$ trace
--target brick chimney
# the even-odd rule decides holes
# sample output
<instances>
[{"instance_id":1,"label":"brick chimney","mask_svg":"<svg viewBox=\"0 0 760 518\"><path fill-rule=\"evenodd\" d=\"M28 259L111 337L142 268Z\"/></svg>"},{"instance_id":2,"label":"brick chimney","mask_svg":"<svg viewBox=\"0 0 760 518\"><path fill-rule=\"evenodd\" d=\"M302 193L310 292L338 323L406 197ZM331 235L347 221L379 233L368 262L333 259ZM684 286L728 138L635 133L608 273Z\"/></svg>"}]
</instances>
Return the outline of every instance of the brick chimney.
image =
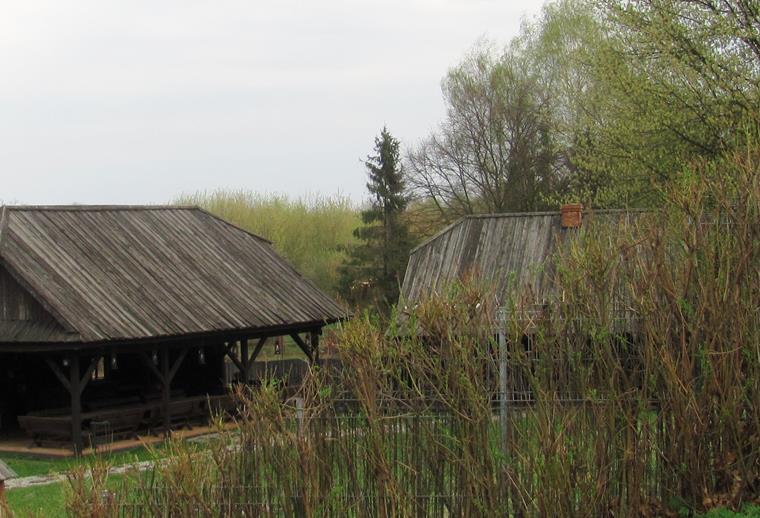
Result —
<instances>
[{"instance_id":1,"label":"brick chimney","mask_svg":"<svg viewBox=\"0 0 760 518\"><path fill-rule=\"evenodd\" d=\"M561 214L561 224L562 228L577 228L581 226L582 216L582 204L578 203L574 203L570 204L566 204L562 205L560 210Z\"/></svg>"}]
</instances>

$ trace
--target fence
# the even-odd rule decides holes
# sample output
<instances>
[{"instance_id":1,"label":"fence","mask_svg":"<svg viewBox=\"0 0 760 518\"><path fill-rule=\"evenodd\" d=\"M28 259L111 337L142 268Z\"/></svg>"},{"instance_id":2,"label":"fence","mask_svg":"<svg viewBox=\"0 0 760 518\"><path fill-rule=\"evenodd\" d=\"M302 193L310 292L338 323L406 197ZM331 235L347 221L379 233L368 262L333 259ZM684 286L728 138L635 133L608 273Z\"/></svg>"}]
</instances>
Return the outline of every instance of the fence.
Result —
<instances>
[{"instance_id":1,"label":"fence","mask_svg":"<svg viewBox=\"0 0 760 518\"><path fill-rule=\"evenodd\" d=\"M336 400L316 408L290 404L285 412L261 422L262 414L246 416L236 441L211 446L209 450L171 459L157 471L140 475L139 490L107 492L90 502L89 516L147 517L152 516L405 516L437 517L489 515L531 516L556 507L547 497L546 484L573 484L577 501L564 504L577 515L599 516L613 498L601 493L591 502L585 497L596 492L597 481L605 479L605 491L642 501L662 497L658 483L665 468L657 455L665 432L660 414L653 411L638 412L636 460L617 455L622 438L601 436L605 431L597 427L598 419L621 401L581 401L575 400L537 401L511 409L505 422L493 411L463 415L438 401L422 398L417 400L385 401L375 409L368 409L365 400ZM637 477L636 495L627 495L628 477ZM197 465L213 465L212 471L198 471ZM611 449L598 449L606 441Z\"/></svg>"}]
</instances>

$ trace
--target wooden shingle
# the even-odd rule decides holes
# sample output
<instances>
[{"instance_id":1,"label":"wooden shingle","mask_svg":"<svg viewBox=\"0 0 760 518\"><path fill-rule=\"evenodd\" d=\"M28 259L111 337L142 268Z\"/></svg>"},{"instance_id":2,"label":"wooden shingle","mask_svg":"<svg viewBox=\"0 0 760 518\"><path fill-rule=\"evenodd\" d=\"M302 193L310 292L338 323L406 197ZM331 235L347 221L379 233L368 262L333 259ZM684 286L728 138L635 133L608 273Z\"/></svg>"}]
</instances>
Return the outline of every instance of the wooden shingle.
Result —
<instances>
[{"instance_id":1,"label":"wooden shingle","mask_svg":"<svg viewBox=\"0 0 760 518\"><path fill-rule=\"evenodd\" d=\"M503 297L510 285L531 290L538 300L545 298L549 289L549 279L553 265L551 259L553 253L566 238L576 230L562 228L560 212L547 212L491 214L467 216L449 226L411 251L401 291L401 301L410 308L418 301L442 291L453 282L468 274L474 275L487 283L498 297ZM620 221L635 215L639 212L609 210L594 212L593 218L604 221Z\"/></svg>"},{"instance_id":2,"label":"wooden shingle","mask_svg":"<svg viewBox=\"0 0 760 518\"><path fill-rule=\"evenodd\" d=\"M51 319L42 326L19 320L0 326L0 342L24 341L24 337L38 341L80 341L84 343L179 336L202 333L313 325L318 326L339 320L345 314L341 308L277 254L270 242L220 219L197 207L133 206L19 206L4 208L0 228L0 278L9 277L28 294Z\"/></svg>"}]
</instances>

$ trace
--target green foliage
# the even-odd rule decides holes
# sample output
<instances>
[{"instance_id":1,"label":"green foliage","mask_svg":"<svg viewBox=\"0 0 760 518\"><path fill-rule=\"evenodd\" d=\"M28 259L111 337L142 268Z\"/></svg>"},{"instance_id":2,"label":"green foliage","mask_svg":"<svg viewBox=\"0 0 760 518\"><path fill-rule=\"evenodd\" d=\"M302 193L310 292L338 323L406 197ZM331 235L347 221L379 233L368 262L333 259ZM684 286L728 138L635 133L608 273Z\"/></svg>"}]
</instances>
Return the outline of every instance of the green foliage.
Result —
<instances>
[{"instance_id":1,"label":"green foliage","mask_svg":"<svg viewBox=\"0 0 760 518\"><path fill-rule=\"evenodd\" d=\"M443 215L447 221L467 213L533 210L575 200L596 208L650 207L663 205L662 187L697 160L710 160L745 145L747 128L755 128L760 120L760 13L754 3L741 0L672 1L656 0L559 0L546 4L540 17L524 25L519 36L501 53L479 46L444 78L443 89L449 113L440 130L421 143L409 156L413 191L427 201L420 206ZM524 141L513 139L516 131Z\"/></svg>"},{"instance_id":2,"label":"green foliage","mask_svg":"<svg viewBox=\"0 0 760 518\"><path fill-rule=\"evenodd\" d=\"M714 509L702 515L698 515L698 518L760 518L760 506L754 505L745 505L740 512L735 512L725 508Z\"/></svg>"},{"instance_id":3,"label":"green foliage","mask_svg":"<svg viewBox=\"0 0 760 518\"><path fill-rule=\"evenodd\" d=\"M575 163L580 170L573 186L574 196L598 206L649 206L661 204L660 188L687 166L700 159L713 159L744 144L745 127L753 127L759 121L760 80L760 14L750 1L710 0L704 2L647 0L600 0L598 4L598 25L603 35L575 67L588 73L588 88L580 98L588 106L576 123Z\"/></svg>"},{"instance_id":4,"label":"green foliage","mask_svg":"<svg viewBox=\"0 0 760 518\"><path fill-rule=\"evenodd\" d=\"M404 177L400 160L400 143L384 128L375 140L375 154L369 156L365 163L369 176L367 187L370 194L370 207L361 212L363 225L354 230L358 243L349 249L350 255L341 269L341 285L344 296L353 304L364 304L371 303L386 307L397 300L411 245L411 240L404 214L408 203L404 191Z\"/></svg>"},{"instance_id":5,"label":"green foliage","mask_svg":"<svg viewBox=\"0 0 760 518\"><path fill-rule=\"evenodd\" d=\"M341 195L312 197L292 199L284 195L260 194L248 191L220 191L202 192L178 198L175 202L181 204L198 205L218 216L271 241L276 249L301 273L329 293L337 294L339 277L338 270L345 256L345 249L355 241L353 231L360 222L359 212L349 198Z\"/></svg>"}]
</instances>

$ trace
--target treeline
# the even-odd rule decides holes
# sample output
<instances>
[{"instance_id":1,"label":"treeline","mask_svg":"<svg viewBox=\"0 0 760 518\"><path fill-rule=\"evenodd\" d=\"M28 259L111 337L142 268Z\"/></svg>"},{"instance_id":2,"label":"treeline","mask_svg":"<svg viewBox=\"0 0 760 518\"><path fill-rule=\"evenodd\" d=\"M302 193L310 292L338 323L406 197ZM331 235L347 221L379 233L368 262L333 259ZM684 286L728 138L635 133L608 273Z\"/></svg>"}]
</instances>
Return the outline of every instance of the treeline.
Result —
<instances>
[{"instance_id":1,"label":"treeline","mask_svg":"<svg viewBox=\"0 0 760 518\"><path fill-rule=\"evenodd\" d=\"M375 233L361 229L361 253L353 255L350 264L360 275L353 282L377 287L369 300L376 305L395 303L404 273L405 260L410 244L467 214L554 210L563 202L580 202L592 208L662 208L669 203L664 193L682 180L681 173L699 164L716 163L755 142L760 120L760 11L756 3L739 0L672 1L650 0L560 0L547 4L538 18L524 24L518 37L502 50L480 41L443 79L442 90L448 113L437 129L419 143L408 145L393 164L398 178L378 185L376 177L368 185L373 196L371 210L382 219L365 212L365 228L383 228ZM389 189L405 203L376 193ZM376 236L401 236L395 240L377 241ZM363 256L369 269L356 267ZM382 139L392 138L384 128Z\"/></svg>"},{"instance_id":2,"label":"treeline","mask_svg":"<svg viewBox=\"0 0 760 518\"><path fill-rule=\"evenodd\" d=\"M566 199L597 207L649 207L663 204L662 190L676 174L700 159L712 160L743 145L747 130L757 127L760 72L760 11L754 2L726 0L685 1L635 0L561 0L547 4L539 18L524 24L520 34L501 52L483 42L475 46L463 61L451 69L442 82L448 112L439 129L407 153L409 189L425 207L444 220L476 212L529 211L555 207Z\"/></svg>"},{"instance_id":3,"label":"treeline","mask_svg":"<svg viewBox=\"0 0 760 518\"><path fill-rule=\"evenodd\" d=\"M580 202L592 208L650 208L668 205L664 194L684 172L697 164L714 163L755 141L760 123L760 10L755 2L740 0L559 0L546 4L540 16L524 24L519 35L503 49L481 41L444 76L441 87L448 112L435 131L417 143L401 143L384 127L365 163L369 192L361 211L344 198L303 201L278 198L264 199L247 193L218 193L195 196L192 200L269 238L305 275L354 306L371 306L387 309L396 302L410 247L465 214L555 209L563 202Z\"/></svg>"}]
</instances>

